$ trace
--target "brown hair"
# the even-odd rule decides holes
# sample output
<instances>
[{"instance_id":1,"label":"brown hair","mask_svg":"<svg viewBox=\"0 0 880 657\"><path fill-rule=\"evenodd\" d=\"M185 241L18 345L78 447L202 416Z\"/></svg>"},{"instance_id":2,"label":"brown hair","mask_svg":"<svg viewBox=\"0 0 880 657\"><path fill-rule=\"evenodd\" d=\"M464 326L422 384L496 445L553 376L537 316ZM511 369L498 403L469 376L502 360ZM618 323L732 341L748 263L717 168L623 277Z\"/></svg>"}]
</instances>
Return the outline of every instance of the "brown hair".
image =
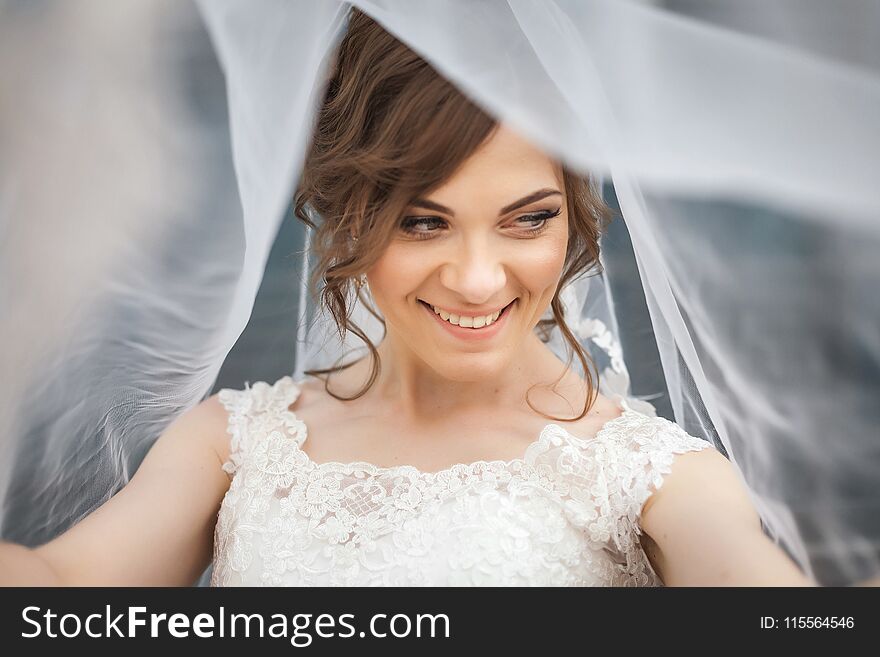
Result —
<instances>
[{"instance_id":1,"label":"brown hair","mask_svg":"<svg viewBox=\"0 0 880 657\"><path fill-rule=\"evenodd\" d=\"M345 401L359 398L375 383L380 367L378 351L363 331L350 320L347 300L354 287L353 280L371 268L398 231L398 220L412 200L441 185L495 130L497 123L436 72L429 64L364 13L352 7L347 32L339 47L295 197L294 214L314 231L311 248L318 262L309 280L309 291L316 299L319 281L325 281L320 294L321 306L332 314L343 340L348 329L366 343L372 359L372 371L366 386L352 398L333 397ZM546 343L553 327L558 325L569 349L568 367L576 353L586 376L593 362L565 323L558 291L569 281L593 268L600 273L598 240L611 211L592 190L589 178L577 176L562 166L569 222L569 237L564 269L550 306L554 317L537 322L539 338ZM596 396L590 375L585 377L588 388L587 402L577 421L586 415ZM349 367L355 363L304 372L310 375L329 374ZM365 308L385 324L378 312L361 296ZM318 225L311 220L307 205L324 220Z\"/></svg>"}]
</instances>

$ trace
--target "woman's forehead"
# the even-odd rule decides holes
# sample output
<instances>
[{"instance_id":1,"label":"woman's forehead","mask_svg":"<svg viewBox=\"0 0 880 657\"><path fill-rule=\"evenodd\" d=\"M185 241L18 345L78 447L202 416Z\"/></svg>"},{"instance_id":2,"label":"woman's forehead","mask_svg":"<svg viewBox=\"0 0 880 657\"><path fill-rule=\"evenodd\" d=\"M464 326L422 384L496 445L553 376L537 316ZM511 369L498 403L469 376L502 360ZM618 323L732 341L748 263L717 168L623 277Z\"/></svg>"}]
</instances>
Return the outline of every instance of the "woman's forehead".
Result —
<instances>
[{"instance_id":1,"label":"woman's forehead","mask_svg":"<svg viewBox=\"0 0 880 657\"><path fill-rule=\"evenodd\" d=\"M495 133L470 156L446 181L431 192L421 196L451 208L465 200L469 203L482 202L501 208L512 201L541 188L556 188L563 192L561 166L543 151L513 130L502 124Z\"/></svg>"}]
</instances>

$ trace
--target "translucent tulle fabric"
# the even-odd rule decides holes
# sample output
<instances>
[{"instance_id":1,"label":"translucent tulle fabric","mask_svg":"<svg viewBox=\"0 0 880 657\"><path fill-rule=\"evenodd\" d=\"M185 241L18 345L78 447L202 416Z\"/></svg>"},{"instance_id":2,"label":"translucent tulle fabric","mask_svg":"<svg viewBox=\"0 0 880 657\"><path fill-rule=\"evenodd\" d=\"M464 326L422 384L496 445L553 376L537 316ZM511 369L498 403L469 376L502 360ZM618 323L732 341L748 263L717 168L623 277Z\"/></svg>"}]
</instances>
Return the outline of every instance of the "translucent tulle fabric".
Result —
<instances>
[{"instance_id":1,"label":"translucent tulle fabric","mask_svg":"<svg viewBox=\"0 0 880 657\"><path fill-rule=\"evenodd\" d=\"M577 170L601 176L621 215L603 244L606 274L580 290L575 306L593 293L600 320L578 333L602 359L607 382L631 388L693 435L708 438L738 466L769 533L821 584L852 583L880 573L880 329L880 221L880 124L880 8L875 1L638 2L622 0L360 1L353 2L413 48L484 108ZM126 483L149 447L171 420L225 382L268 380L272 367L293 373L321 357L308 311L252 313L257 292L299 300L309 235L297 233L285 275L265 266L292 219L285 218L332 53L345 30L348 2L210 0L193 5L169 0L30 2L0 1L0 263L0 492L3 538L33 545L50 539L102 503ZM244 340L251 345L247 358L235 358Z\"/></svg>"}]
</instances>

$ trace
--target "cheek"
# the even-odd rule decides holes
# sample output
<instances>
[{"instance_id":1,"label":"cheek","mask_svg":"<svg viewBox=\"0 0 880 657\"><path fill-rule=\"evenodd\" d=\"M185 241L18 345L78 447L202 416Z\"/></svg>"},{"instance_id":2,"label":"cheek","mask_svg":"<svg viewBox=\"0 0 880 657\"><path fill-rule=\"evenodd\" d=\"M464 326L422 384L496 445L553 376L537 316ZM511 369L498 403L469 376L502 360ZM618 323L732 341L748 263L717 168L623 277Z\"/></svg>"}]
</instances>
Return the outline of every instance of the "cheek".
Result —
<instances>
[{"instance_id":1,"label":"cheek","mask_svg":"<svg viewBox=\"0 0 880 657\"><path fill-rule=\"evenodd\" d=\"M371 294L380 305L384 299L398 299L411 293L415 285L426 278L429 274L431 266L430 261L420 255L417 249L408 249L392 243L387 248L385 252L367 273L369 279Z\"/></svg>"},{"instance_id":2,"label":"cheek","mask_svg":"<svg viewBox=\"0 0 880 657\"><path fill-rule=\"evenodd\" d=\"M543 293L549 288L552 295L564 268L567 243L567 238L564 234L560 239L548 235L545 240L538 240L517 259L516 271L519 281L528 287L532 293L538 295Z\"/></svg>"}]
</instances>

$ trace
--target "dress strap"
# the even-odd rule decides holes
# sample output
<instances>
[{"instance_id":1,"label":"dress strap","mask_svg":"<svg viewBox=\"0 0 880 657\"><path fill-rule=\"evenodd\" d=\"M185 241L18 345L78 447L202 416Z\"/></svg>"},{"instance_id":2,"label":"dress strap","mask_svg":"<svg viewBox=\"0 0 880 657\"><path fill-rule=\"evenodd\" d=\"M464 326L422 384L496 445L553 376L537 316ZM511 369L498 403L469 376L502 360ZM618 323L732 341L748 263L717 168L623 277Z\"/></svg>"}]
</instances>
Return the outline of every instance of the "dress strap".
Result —
<instances>
[{"instance_id":1,"label":"dress strap","mask_svg":"<svg viewBox=\"0 0 880 657\"><path fill-rule=\"evenodd\" d=\"M227 432L230 437L230 450L228 459L222 464L222 469L229 474L234 476L252 450L253 444L274 429L292 429L299 445L305 438L305 427L288 408L299 398L301 387L289 376L283 376L272 385L262 380L251 385L246 382L244 389L235 389L225 388L219 391L218 399L228 412Z\"/></svg>"},{"instance_id":2,"label":"dress strap","mask_svg":"<svg viewBox=\"0 0 880 657\"><path fill-rule=\"evenodd\" d=\"M615 443L618 467L613 470L615 474L608 483L611 499L615 505L614 516L621 519L614 540L620 552L631 558L639 548L636 537L641 534L641 515L647 500L660 489L666 476L670 474L676 455L694 451L699 451L715 447L708 441L691 435L678 425L662 417L651 417L640 414L632 414L629 422L619 426L613 437Z\"/></svg>"}]
</instances>

